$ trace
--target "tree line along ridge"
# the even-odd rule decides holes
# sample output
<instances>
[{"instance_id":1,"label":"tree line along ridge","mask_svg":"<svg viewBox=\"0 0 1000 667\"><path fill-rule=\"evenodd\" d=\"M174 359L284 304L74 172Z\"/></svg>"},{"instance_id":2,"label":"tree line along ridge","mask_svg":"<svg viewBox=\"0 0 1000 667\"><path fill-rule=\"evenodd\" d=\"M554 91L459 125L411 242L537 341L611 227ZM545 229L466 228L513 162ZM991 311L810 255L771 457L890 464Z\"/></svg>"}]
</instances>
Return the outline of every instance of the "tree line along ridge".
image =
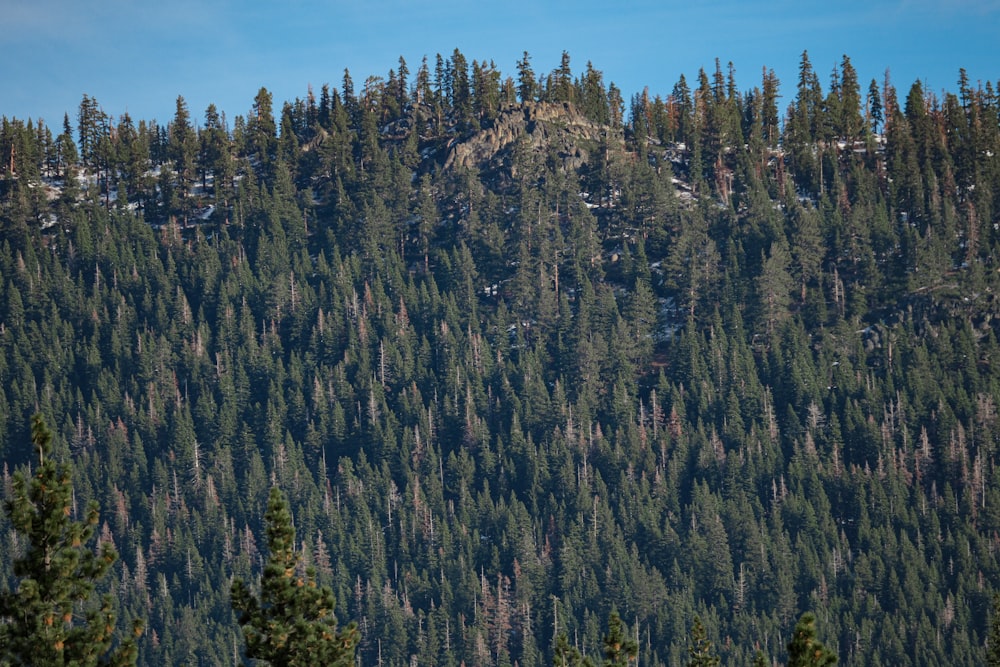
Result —
<instances>
[{"instance_id":1,"label":"tree line along ridge","mask_svg":"<svg viewBox=\"0 0 1000 667\"><path fill-rule=\"evenodd\" d=\"M900 94L889 77L865 85L846 56L824 86L804 52L795 81L783 86L770 69L748 90L720 63L662 94L625 95L591 64L576 73L568 56L540 75L525 53L512 76L456 51L409 68L405 61L356 87L350 76L279 107L262 87L247 114L229 118L212 104L197 122L181 96L168 123L111 116L89 95L57 131L40 121L2 118L0 134L0 443L4 498L38 469L30 417L41 412L52 428L51 455L73 468L72 519L87 522L91 500L99 511L90 536L119 555L93 586L95 600L110 599L125 657L143 664L236 664L251 656L229 595L232 581L262 582L273 554L266 515L295 517L288 558L364 664L531 665L625 659L653 665L786 663L823 637L818 662L973 665L991 659L1000 511L996 292L1000 257L1000 86L958 74L955 92L932 93L918 81ZM0 570L13 591L26 541L8 516L0 520ZM245 595L241 613L260 619Z\"/></svg>"}]
</instances>

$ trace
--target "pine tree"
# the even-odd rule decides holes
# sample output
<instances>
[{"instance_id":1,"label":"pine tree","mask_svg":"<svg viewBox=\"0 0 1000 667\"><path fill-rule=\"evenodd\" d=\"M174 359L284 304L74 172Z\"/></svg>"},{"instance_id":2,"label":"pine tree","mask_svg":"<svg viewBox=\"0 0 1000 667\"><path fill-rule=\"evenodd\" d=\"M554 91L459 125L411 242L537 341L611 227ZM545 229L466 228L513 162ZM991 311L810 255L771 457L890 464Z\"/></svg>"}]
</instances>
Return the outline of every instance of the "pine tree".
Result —
<instances>
[{"instance_id":1,"label":"pine tree","mask_svg":"<svg viewBox=\"0 0 1000 667\"><path fill-rule=\"evenodd\" d=\"M472 119L473 114L472 95L468 61L458 48L455 48L449 63L448 71L451 75L450 79L451 105L455 120L460 131L466 131L473 128Z\"/></svg>"},{"instance_id":2,"label":"pine tree","mask_svg":"<svg viewBox=\"0 0 1000 667\"><path fill-rule=\"evenodd\" d=\"M275 487L271 490L265 515L268 547L270 555L262 575L260 597L255 596L241 579L236 579L231 587L232 606L238 614L246 643L246 657L267 661L276 667L296 667L317 664L346 667L353 665L355 648L360 637L353 622L340 631L333 615L334 597L331 588L317 585L314 567L307 568L304 577L299 571L301 555L295 551L295 532L287 499L280 489Z\"/></svg>"},{"instance_id":3,"label":"pine tree","mask_svg":"<svg viewBox=\"0 0 1000 667\"><path fill-rule=\"evenodd\" d=\"M852 141L860 137L862 126L860 89L856 71L846 53L842 58L841 69L840 94L840 115L837 129L842 137L848 141Z\"/></svg>"},{"instance_id":4,"label":"pine tree","mask_svg":"<svg viewBox=\"0 0 1000 667\"><path fill-rule=\"evenodd\" d=\"M783 239L772 243L768 257L762 253L762 270L756 281L760 323L765 333L769 336L774 334L779 324L788 318L790 314L789 308L791 300L790 293L794 283L788 271L791 264L791 259L787 244Z\"/></svg>"},{"instance_id":5,"label":"pine tree","mask_svg":"<svg viewBox=\"0 0 1000 667\"><path fill-rule=\"evenodd\" d=\"M780 134L780 119L777 102L780 97L780 82L772 69L765 69L762 82L762 127L763 135L768 146L773 147L777 145Z\"/></svg>"},{"instance_id":6,"label":"pine tree","mask_svg":"<svg viewBox=\"0 0 1000 667\"><path fill-rule=\"evenodd\" d=\"M98 520L97 502L91 502L84 521L74 521L71 517L73 491L72 470L68 464L57 464L51 457L51 434L41 416L36 414L31 422L31 439L39 457L39 465L30 480L20 471L13 476L13 497L4 504L13 527L29 541L24 554L14 560L14 573L19 579L17 590L0 592L0 664L45 666L78 665L135 665L138 650L130 638L111 651L116 619L111 596L104 596L98 608L89 605L97 581L103 578L118 556L112 545L106 542L95 552L84 546L93 536ZM137 621L133 628L136 636L141 635L142 625Z\"/></svg>"},{"instance_id":7,"label":"pine tree","mask_svg":"<svg viewBox=\"0 0 1000 667\"><path fill-rule=\"evenodd\" d=\"M530 102L535 100L536 88L535 74L530 63L530 56L526 50L517 65L518 75L518 95L522 102Z\"/></svg>"},{"instance_id":8,"label":"pine tree","mask_svg":"<svg viewBox=\"0 0 1000 667\"><path fill-rule=\"evenodd\" d=\"M93 168L96 164L96 150L100 135L100 128L102 124L104 113L100 108L96 99L84 94L79 107L78 118L79 146L80 158L84 166Z\"/></svg>"},{"instance_id":9,"label":"pine tree","mask_svg":"<svg viewBox=\"0 0 1000 667\"><path fill-rule=\"evenodd\" d=\"M553 73L552 80L552 88L550 96L550 100L554 102L573 102L573 92L574 94L572 75L570 64L570 57L567 51L562 52L560 67Z\"/></svg>"},{"instance_id":10,"label":"pine tree","mask_svg":"<svg viewBox=\"0 0 1000 667\"><path fill-rule=\"evenodd\" d=\"M604 667L626 667L632 661L636 660L638 652L638 645L634 638L629 637L617 611L612 611L608 623L608 629L603 639Z\"/></svg>"},{"instance_id":11,"label":"pine tree","mask_svg":"<svg viewBox=\"0 0 1000 667\"><path fill-rule=\"evenodd\" d=\"M194 129L191 124L187 104L182 96L178 96L176 102L176 109L174 118L168 129L169 140L167 147L168 156L174 163L174 170L178 177L182 193L182 198L186 198L193 178L198 145L198 139Z\"/></svg>"},{"instance_id":12,"label":"pine tree","mask_svg":"<svg viewBox=\"0 0 1000 667\"><path fill-rule=\"evenodd\" d=\"M699 617L695 616L690 633L688 651L689 656L688 667L717 667L720 663L720 658L714 653L711 642L708 638L706 630Z\"/></svg>"},{"instance_id":13,"label":"pine tree","mask_svg":"<svg viewBox=\"0 0 1000 667\"><path fill-rule=\"evenodd\" d=\"M986 648L986 665L989 667L1000 667L1000 594L996 594L993 599L992 610L990 621L990 628Z\"/></svg>"},{"instance_id":14,"label":"pine tree","mask_svg":"<svg viewBox=\"0 0 1000 667\"><path fill-rule=\"evenodd\" d=\"M588 61L578 95L580 109L585 115L596 123L605 124L609 123L609 112L607 96L603 81L603 74L593 67L592 63Z\"/></svg>"},{"instance_id":15,"label":"pine tree","mask_svg":"<svg viewBox=\"0 0 1000 667\"><path fill-rule=\"evenodd\" d=\"M874 77L870 82L868 94L868 115L871 125L871 131L876 134L883 120L883 108L878 85Z\"/></svg>"},{"instance_id":16,"label":"pine tree","mask_svg":"<svg viewBox=\"0 0 1000 667\"><path fill-rule=\"evenodd\" d=\"M266 88L261 87L256 95L250 116L247 121L248 146L250 155L257 160L264 174L269 175L273 173L273 163L277 154L277 128L273 113L273 96ZM349 80L349 75L345 73L345 82Z\"/></svg>"},{"instance_id":17,"label":"pine tree","mask_svg":"<svg viewBox=\"0 0 1000 667\"><path fill-rule=\"evenodd\" d=\"M557 639L553 659L553 664L556 667L593 667L593 663L588 657L583 657L577 648L569 644L566 634L560 634Z\"/></svg>"},{"instance_id":18,"label":"pine tree","mask_svg":"<svg viewBox=\"0 0 1000 667\"><path fill-rule=\"evenodd\" d=\"M816 638L815 622L816 618L812 612L806 612L797 623L791 641L788 645L788 667L823 667L836 664L837 658L835 654Z\"/></svg>"},{"instance_id":19,"label":"pine tree","mask_svg":"<svg viewBox=\"0 0 1000 667\"><path fill-rule=\"evenodd\" d=\"M73 168L75 168L78 160L78 151L73 139L73 133L68 114L64 114L63 127L63 131L56 139L58 155L58 160L57 175L67 179Z\"/></svg>"}]
</instances>

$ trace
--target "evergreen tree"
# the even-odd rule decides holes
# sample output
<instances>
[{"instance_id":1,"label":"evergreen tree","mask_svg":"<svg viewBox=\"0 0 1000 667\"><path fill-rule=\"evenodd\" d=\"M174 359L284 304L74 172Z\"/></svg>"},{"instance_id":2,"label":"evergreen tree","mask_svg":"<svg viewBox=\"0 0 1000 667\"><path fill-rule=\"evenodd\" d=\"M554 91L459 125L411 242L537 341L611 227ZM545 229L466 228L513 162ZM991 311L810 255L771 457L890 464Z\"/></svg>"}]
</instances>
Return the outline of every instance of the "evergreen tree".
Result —
<instances>
[{"instance_id":1,"label":"evergreen tree","mask_svg":"<svg viewBox=\"0 0 1000 667\"><path fill-rule=\"evenodd\" d=\"M101 129L105 116L96 99L84 94L79 106L78 117L79 148L80 158L85 167L96 167L96 157L97 145L101 135Z\"/></svg>"},{"instance_id":2,"label":"evergreen tree","mask_svg":"<svg viewBox=\"0 0 1000 667\"><path fill-rule=\"evenodd\" d=\"M75 521L71 518L73 498L72 468L66 464L57 464L51 457L51 435L41 415L32 417L31 439L39 457L39 465L30 480L20 471L13 476L13 497L4 504L13 527L29 541L24 554L14 559L14 573L19 579L17 590L0 592L0 664L45 666L134 665L137 657L136 646L131 638L112 650L116 616L110 595L104 596L99 607L89 605L96 582L103 578L118 556L112 544L104 541L96 553L84 545L92 538L98 522L97 502L89 504L85 521ZM141 633L141 624L136 622L134 629L136 636Z\"/></svg>"},{"instance_id":3,"label":"evergreen tree","mask_svg":"<svg viewBox=\"0 0 1000 667\"><path fill-rule=\"evenodd\" d=\"M823 667L836 664L837 658L835 654L816 638L815 615L807 611L797 622L792 639L788 645L788 667Z\"/></svg>"},{"instance_id":4,"label":"evergreen tree","mask_svg":"<svg viewBox=\"0 0 1000 667\"><path fill-rule=\"evenodd\" d=\"M583 657L577 648L569 644L567 636L563 633L558 636L554 650L553 663L554 667L593 667L593 663L589 658Z\"/></svg>"},{"instance_id":5,"label":"evergreen tree","mask_svg":"<svg viewBox=\"0 0 1000 667\"><path fill-rule=\"evenodd\" d=\"M273 163L277 153L277 128L273 113L273 95L263 86L257 93L247 124L248 147L250 155L257 160L264 174L270 176L273 172ZM345 81L349 78L345 71Z\"/></svg>"},{"instance_id":6,"label":"evergreen tree","mask_svg":"<svg viewBox=\"0 0 1000 667\"><path fill-rule=\"evenodd\" d=\"M788 270L791 264L791 259L787 244L783 238L771 245L768 256L762 255L762 270L756 281L756 289L758 300L759 323L764 332L769 336L774 334L779 324L789 317L790 294L794 281Z\"/></svg>"},{"instance_id":7,"label":"evergreen tree","mask_svg":"<svg viewBox=\"0 0 1000 667\"><path fill-rule=\"evenodd\" d=\"M675 118L676 132L675 140L681 142L691 142L694 130L694 121L693 116L694 110L690 88L685 77L682 73L673 88L669 99L672 112Z\"/></svg>"},{"instance_id":8,"label":"evergreen tree","mask_svg":"<svg viewBox=\"0 0 1000 667\"><path fill-rule=\"evenodd\" d=\"M874 77L869 84L868 97L868 115L871 125L871 132L877 134L883 119L883 109L879 87Z\"/></svg>"},{"instance_id":9,"label":"evergreen tree","mask_svg":"<svg viewBox=\"0 0 1000 667\"><path fill-rule=\"evenodd\" d=\"M689 636L688 652L689 656L688 667L717 667L720 663L720 658L714 653L711 641L708 638L706 630L699 617L695 616Z\"/></svg>"},{"instance_id":10,"label":"evergreen tree","mask_svg":"<svg viewBox=\"0 0 1000 667\"><path fill-rule=\"evenodd\" d=\"M267 661L276 667L301 667L318 664L347 667L354 664L354 653L359 637L356 627L353 623L339 630L333 612L335 601L331 588L317 585L315 568L307 567L304 574L300 571L302 556L295 549L295 532L287 500L281 490L275 487L271 490L265 515L269 557L262 574L260 597L255 596L241 579L234 580L231 593L233 609L238 613L246 644L246 657Z\"/></svg>"},{"instance_id":11,"label":"evergreen tree","mask_svg":"<svg viewBox=\"0 0 1000 667\"><path fill-rule=\"evenodd\" d=\"M76 145L73 139L73 133L68 114L66 113L63 120L63 132L56 139L56 147L58 155L57 170L57 176L68 178L72 170L76 166L78 159L78 153Z\"/></svg>"},{"instance_id":12,"label":"evergreen tree","mask_svg":"<svg viewBox=\"0 0 1000 667\"><path fill-rule=\"evenodd\" d=\"M220 115L215 105L210 103L205 112L205 125L200 135L199 169L203 187L207 187L207 175L211 172L213 176L213 192L217 205L225 203L231 194L234 167L230 152L229 139L223 116Z\"/></svg>"},{"instance_id":13,"label":"evergreen tree","mask_svg":"<svg viewBox=\"0 0 1000 667\"><path fill-rule=\"evenodd\" d=\"M128 113L122 115L118 127L117 168L121 181L120 190L118 194L119 203L125 204L139 192L142 187L145 173L149 165L149 152L143 136L138 132Z\"/></svg>"},{"instance_id":14,"label":"evergreen tree","mask_svg":"<svg viewBox=\"0 0 1000 667\"><path fill-rule=\"evenodd\" d=\"M198 139L191 122L187 104L182 96L177 96L176 107L174 118L169 127L169 139L167 147L168 156L174 163L174 170L178 177L182 198L186 199L193 179L198 146Z\"/></svg>"},{"instance_id":15,"label":"evergreen tree","mask_svg":"<svg viewBox=\"0 0 1000 667\"><path fill-rule=\"evenodd\" d=\"M861 101L859 84L856 71L846 53L842 58L841 68L839 117L837 119L837 130L840 136L849 142L858 138L861 132L862 124L860 113Z\"/></svg>"},{"instance_id":16,"label":"evergreen tree","mask_svg":"<svg viewBox=\"0 0 1000 667\"><path fill-rule=\"evenodd\" d=\"M468 63L464 55L456 48L452 54L449 70L451 74L451 106L460 130L464 131L472 127L473 102Z\"/></svg>"},{"instance_id":17,"label":"evergreen tree","mask_svg":"<svg viewBox=\"0 0 1000 667\"><path fill-rule=\"evenodd\" d=\"M603 81L603 74L593 67L592 63L588 61L585 73L580 84L580 90L577 96L581 112L595 122L606 125L609 121L609 112L607 94Z\"/></svg>"},{"instance_id":18,"label":"evergreen tree","mask_svg":"<svg viewBox=\"0 0 1000 667\"><path fill-rule=\"evenodd\" d=\"M1000 594L995 594L993 600L990 621L990 626L986 649L986 665L989 667L1000 667Z\"/></svg>"},{"instance_id":19,"label":"evergreen tree","mask_svg":"<svg viewBox=\"0 0 1000 667\"><path fill-rule=\"evenodd\" d=\"M627 631L617 611L612 611L608 623L608 629L603 639L604 667L626 667L632 661L636 660L638 652L638 645L634 638L627 635Z\"/></svg>"},{"instance_id":20,"label":"evergreen tree","mask_svg":"<svg viewBox=\"0 0 1000 667\"><path fill-rule=\"evenodd\" d=\"M553 74L552 81L549 92L549 100L555 102L573 102L574 93L569 53L563 50L560 66Z\"/></svg>"},{"instance_id":21,"label":"evergreen tree","mask_svg":"<svg viewBox=\"0 0 1000 667\"><path fill-rule=\"evenodd\" d=\"M772 148L777 145L780 134L780 119L777 102L780 96L779 90L780 83L773 69L765 69L762 82L762 132L767 145Z\"/></svg>"},{"instance_id":22,"label":"evergreen tree","mask_svg":"<svg viewBox=\"0 0 1000 667\"><path fill-rule=\"evenodd\" d=\"M517 65L518 75L518 95L522 103L534 101L536 93L536 84L535 74L530 63L530 56L526 50Z\"/></svg>"}]
</instances>

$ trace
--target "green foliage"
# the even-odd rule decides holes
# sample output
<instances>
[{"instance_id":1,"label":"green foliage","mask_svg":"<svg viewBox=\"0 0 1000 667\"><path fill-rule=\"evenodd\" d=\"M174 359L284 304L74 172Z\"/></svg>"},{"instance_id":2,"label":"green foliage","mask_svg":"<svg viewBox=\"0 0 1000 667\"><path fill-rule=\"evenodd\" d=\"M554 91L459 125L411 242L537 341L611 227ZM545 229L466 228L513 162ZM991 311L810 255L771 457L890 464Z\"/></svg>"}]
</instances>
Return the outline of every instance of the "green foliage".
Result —
<instances>
[{"instance_id":1,"label":"green foliage","mask_svg":"<svg viewBox=\"0 0 1000 667\"><path fill-rule=\"evenodd\" d=\"M632 661L637 660L638 646L636 640L629 636L625 627L617 611L612 611L608 621L608 628L603 640L604 667L626 667Z\"/></svg>"},{"instance_id":2,"label":"green foliage","mask_svg":"<svg viewBox=\"0 0 1000 667\"><path fill-rule=\"evenodd\" d=\"M255 596L241 579L234 580L231 593L233 609L237 612L244 636L247 658L263 660L276 667L300 667L317 664L347 667L354 664L354 654L358 639L357 627L353 623L340 630L333 614L335 606L333 592L328 588L317 584L315 570L311 567L301 572L301 554L296 550L295 533L287 500L278 487L272 487L266 513L268 558L260 583L260 597Z\"/></svg>"},{"instance_id":3,"label":"green foliage","mask_svg":"<svg viewBox=\"0 0 1000 667\"><path fill-rule=\"evenodd\" d=\"M19 582L16 590L0 592L0 663L12 665L35 665L41 667L61 665L135 665L137 654L134 639L130 637L113 650L116 618L111 595L104 595L98 607L93 604L94 585L106 576L117 555L112 545L104 542L96 553L85 545L93 536L98 520L97 503L89 504L84 522L72 520L73 489L71 465L57 463L52 459L51 434L41 416L36 414L31 421L31 440L40 461L30 480L21 470L13 474L13 496L5 502L5 510L14 528L26 541L23 554L14 558L13 571ZM138 621L133 628L137 637L143 630Z\"/></svg>"},{"instance_id":4,"label":"green foliage","mask_svg":"<svg viewBox=\"0 0 1000 667\"><path fill-rule=\"evenodd\" d=\"M720 659L714 652L711 641L708 639L707 632L699 617L695 616L690 632L688 643L688 652L689 658L687 663L688 667L717 667L720 663Z\"/></svg>"},{"instance_id":5,"label":"green foliage","mask_svg":"<svg viewBox=\"0 0 1000 667\"><path fill-rule=\"evenodd\" d=\"M234 664L239 631L223 582L262 580L269 488L284 488L297 525L298 574L332 590L331 614L358 622L357 658L365 664L538 666L554 656L601 659L603 620L615 608L628 620L642 664L685 664L692 617L701 617L722 664L747 664L783 645L802 609L824 609L824 632L849 664L982 664L989 593L1000 588L994 545L1000 518L1000 325L994 295L999 291L1000 113L995 87L973 88L967 75L940 98L916 84L900 99L890 81L869 86L864 102L849 58L816 66L803 53L801 77L784 91L770 69L743 92L723 58L668 90L623 94L591 64L571 70L568 53L544 67L524 54L508 77L491 62L453 52L423 62L413 78L402 59L397 69L281 102L260 88L245 118L208 107L199 125L179 98L166 124L105 114L90 96L58 136L36 121L0 122L0 411L1 482L10 493L34 411L53 415L60 457L73 462L75 501L101 504L97 535L121 554L97 590L112 595L124 616L149 617L136 642L142 664ZM25 540L0 516L0 575L10 577ZM569 638L557 651L550 627Z\"/></svg>"},{"instance_id":6,"label":"green foliage","mask_svg":"<svg viewBox=\"0 0 1000 667\"><path fill-rule=\"evenodd\" d=\"M592 667L593 663L590 659L582 656L577 648L569 645L568 640L565 634L561 634L557 637L554 649L553 664L557 667Z\"/></svg>"},{"instance_id":7,"label":"green foliage","mask_svg":"<svg viewBox=\"0 0 1000 667\"><path fill-rule=\"evenodd\" d=\"M815 626L816 620L815 615L810 612L805 612L795 626L792 638L788 645L788 667L823 667L837 663L837 656L817 639Z\"/></svg>"},{"instance_id":8,"label":"green foliage","mask_svg":"<svg viewBox=\"0 0 1000 667\"><path fill-rule=\"evenodd\" d=\"M986 648L986 660L985 664L991 667L996 667L1000 666L1000 595L994 594L990 618L990 625Z\"/></svg>"}]
</instances>

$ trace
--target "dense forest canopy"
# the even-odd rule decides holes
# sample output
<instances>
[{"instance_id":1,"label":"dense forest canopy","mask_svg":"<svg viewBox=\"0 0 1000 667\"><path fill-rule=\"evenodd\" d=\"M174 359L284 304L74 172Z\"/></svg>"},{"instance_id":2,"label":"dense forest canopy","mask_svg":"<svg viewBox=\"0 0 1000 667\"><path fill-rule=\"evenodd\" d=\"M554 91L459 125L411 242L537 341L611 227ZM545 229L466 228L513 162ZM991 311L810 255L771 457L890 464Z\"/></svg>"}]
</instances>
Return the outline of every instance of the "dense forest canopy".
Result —
<instances>
[{"instance_id":1,"label":"dense forest canopy","mask_svg":"<svg viewBox=\"0 0 1000 667\"><path fill-rule=\"evenodd\" d=\"M590 63L580 69L568 55L546 72L525 53L512 75L457 51L354 83L351 76L281 104L262 87L245 116L190 109L180 96L168 124L109 113L88 95L60 127L4 116L0 130L0 446L4 497L10 497L14 470L33 462L29 418L39 411L54 429L53 455L75 466L74 508L100 503L98 538L121 554L99 592L113 595L120 619L145 618L138 646L140 664L238 664L244 644L228 595L232 580L257 581L267 558L263 520L273 486L288 496L301 563L334 591L336 619L357 622L361 665L543 665L571 647L599 661L607 620L615 617L644 665L687 665L694 619L725 665L786 660L797 618L810 609L822 640L845 664L974 665L984 662L992 596L1000 587L1000 345L1000 83L975 83L961 70L954 93L860 81L848 57L835 64L827 86L803 52L797 81L780 83L770 70L749 88L720 63L660 95L645 90L628 98ZM24 544L5 517L0 522L0 564L5 578Z\"/></svg>"}]
</instances>

